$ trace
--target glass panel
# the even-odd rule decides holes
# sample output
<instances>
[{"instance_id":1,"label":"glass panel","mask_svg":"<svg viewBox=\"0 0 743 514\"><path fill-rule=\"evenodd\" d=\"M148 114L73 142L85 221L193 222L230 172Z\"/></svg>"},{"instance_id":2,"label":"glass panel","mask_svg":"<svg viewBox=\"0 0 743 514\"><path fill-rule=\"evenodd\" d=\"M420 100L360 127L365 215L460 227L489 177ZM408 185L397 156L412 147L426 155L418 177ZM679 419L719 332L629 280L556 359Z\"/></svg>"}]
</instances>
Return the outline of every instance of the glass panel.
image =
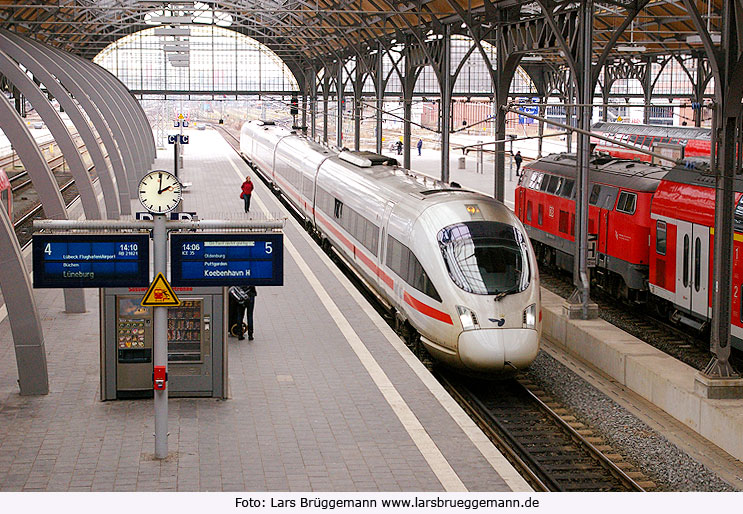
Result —
<instances>
[{"instance_id":1,"label":"glass panel","mask_svg":"<svg viewBox=\"0 0 743 514\"><path fill-rule=\"evenodd\" d=\"M441 230L438 235L438 243L451 278L458 287L470 293L486 295L516 293L526 289L530 282L530 273L526 240L517 228L500 222L474 221L455 224Z\"/></svg>"},{"instance_id":2,"label":"glass panel","mask_svg":"<svg viewBox=\"0 0 743 514\"><path fill-rule=\"evenodd\" d=\"M695 256L694 281L694 286L696 291L699 292L700 291L701 259L701 242L700 238L696 238L695 243L695 250L694 248Z\"/></svg>"},{"instance_id":3,"label":"glass panel","mask_svg":"<svg viewBox=\"0 0 743 514\"><path fill-rule=\"evenodd\" d=\"M684 287L689 287L689 236L685 234L683 245L683 283Z\"/></svg>"},{"instance_id":4,"label":"glass panel","mask_svg":"<svg viewBox=\"0 0 743 514\"><path fill-rule=\"evenodd\" d=\"M589 204L592 205L596 205L599 199L600 195L601 186L599 185L594 185L589 199Z\"/></svg>"},{"instance_id":5,"label":"glass panel","mask_svg":"<svg viewBox=\"0 0 743 514\"><path fill-rule=\"evenodd\" d=\"M664 255L666 254L667 236L667 229L666 222L661 221L657 221L656 228L656 252L659 254Z\"/></svg>"},{"instance_id":6,"label":"glass panel","mask_svg":"<svg viewBox=\"0 0 743 514\"><path fill-rule=\"evenodd\" d=\"M198 362L202 360L201 351L201 345L202 335L201 331L202 305L202 300L198 299L182 300L180 307L168 307L168 362Z\"/></svg>"}]
</instances>

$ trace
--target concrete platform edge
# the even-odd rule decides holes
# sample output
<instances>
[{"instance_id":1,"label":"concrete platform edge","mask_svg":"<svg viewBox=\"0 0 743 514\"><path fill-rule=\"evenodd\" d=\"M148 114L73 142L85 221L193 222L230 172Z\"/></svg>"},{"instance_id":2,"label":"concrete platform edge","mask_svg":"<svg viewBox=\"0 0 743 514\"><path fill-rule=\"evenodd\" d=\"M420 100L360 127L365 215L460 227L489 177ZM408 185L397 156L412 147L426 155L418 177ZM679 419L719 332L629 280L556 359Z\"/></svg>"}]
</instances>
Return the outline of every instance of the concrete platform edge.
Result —
<instances>
[{"instance_id":1,"label":"concrete platform edge","mask_svg":"<svg viewBox=\"0 0 743 514\"><path fill-rule=\"evenodd\" d=\"M542 288L543 329L542 335L574 356L586 362L654 404L739 460L743 460L743 403L739 400L707 399L695 392L695 381L698 371L600 319L588 320L568 320L563 315L563 298Z\"/></svg>"}]
</instances>

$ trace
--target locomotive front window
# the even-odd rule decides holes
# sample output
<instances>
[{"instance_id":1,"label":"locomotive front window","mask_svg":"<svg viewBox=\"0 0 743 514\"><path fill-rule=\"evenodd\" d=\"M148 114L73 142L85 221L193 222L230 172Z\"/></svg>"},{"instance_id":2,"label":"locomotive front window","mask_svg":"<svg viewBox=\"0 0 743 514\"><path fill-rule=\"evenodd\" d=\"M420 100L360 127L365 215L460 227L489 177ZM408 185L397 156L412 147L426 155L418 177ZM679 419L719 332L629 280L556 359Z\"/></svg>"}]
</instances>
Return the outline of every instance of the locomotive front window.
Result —
<instances>
[{"instance_id":1,"label":"locomotive front window","mask_svg":"<svg viewBox=\"0 0 743 514\"><path fill-rule=\"evenodd\" d=\"M656 252L661 255L665 255L667 246L667 225L665 221L658 220L656 224Z\"/></svg>"},{"instance_id":2,"label":"locomotive front window","mask_svg":"<svg viewBox=\"0 0 743 514\"><path fill-rule=\"evenodd\" d=\"M530 272L528 256L528 244L520 231L515 227L500 222L474 221L451 225L441 230L438 235L438 243L448 271L451 278L458 287L470 293L486 295L518 293L525 290L530 284Z\"/></svg>"}]
</instances>

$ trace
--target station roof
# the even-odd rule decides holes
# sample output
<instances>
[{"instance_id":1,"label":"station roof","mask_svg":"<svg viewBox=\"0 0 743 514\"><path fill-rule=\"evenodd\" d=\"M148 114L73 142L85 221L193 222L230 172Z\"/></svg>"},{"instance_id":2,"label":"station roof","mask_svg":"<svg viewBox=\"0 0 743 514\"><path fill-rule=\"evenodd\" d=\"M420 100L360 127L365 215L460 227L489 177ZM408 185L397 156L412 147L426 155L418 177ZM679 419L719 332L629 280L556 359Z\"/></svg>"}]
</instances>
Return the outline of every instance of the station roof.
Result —
<instances>
[{"instance_id":1,"label":"station roof","mask_svg":"<svg viewBox=\"0 0 743 514\"><path fill-rule=\"evenodd\" d=\"M343 57L353 45L361 48L381 37L391 45L400 44L403 34L414 32L423 39L428 31L441 32L441 23L452 23L454 33L468 34L467 24L485 35L501 19L509 22L543 17L539 2L519 0L299 0L163 1L117 0L0 0L0 24L6 28L91 59L107 45L126 35L152 26L153 17L164 10L192 15L197 23L212 23L234 29L267 45L280 56L299 60ZM666 0L599 0L594 3L594 53L600 52L632 10L641 7L639 16L616 42L625 48L618 55L663 55L676 52L702 51L702 46L693 23L682 1ZM711 0L708 13L703 13L713 34L721 19L722 0ZM577 2L546 2L556 11L576 8ZM555 51L548 59L560 61L559 53Z\"/></svg>"}]
</instances>

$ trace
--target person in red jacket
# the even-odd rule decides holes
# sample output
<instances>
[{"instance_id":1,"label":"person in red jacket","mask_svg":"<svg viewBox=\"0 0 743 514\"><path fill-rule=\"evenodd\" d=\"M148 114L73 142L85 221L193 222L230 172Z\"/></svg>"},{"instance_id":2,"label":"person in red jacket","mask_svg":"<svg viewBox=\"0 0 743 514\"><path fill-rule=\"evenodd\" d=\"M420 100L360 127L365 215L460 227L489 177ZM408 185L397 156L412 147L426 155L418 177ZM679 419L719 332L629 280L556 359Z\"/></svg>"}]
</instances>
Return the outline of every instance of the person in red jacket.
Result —
<instances>
[{"instance_id":1,"label":"person in red jacket","mask_svg":"<svg viewBox=\"0 0 743 514\"><path fill-rule=\"evenodd\" d=\"M244 202L245 213L249 213L251 196L254 186L249 175L247 176L245 181L243 182L241 187L242 191L240 195Z\"/></svg>"}]
</instances>

